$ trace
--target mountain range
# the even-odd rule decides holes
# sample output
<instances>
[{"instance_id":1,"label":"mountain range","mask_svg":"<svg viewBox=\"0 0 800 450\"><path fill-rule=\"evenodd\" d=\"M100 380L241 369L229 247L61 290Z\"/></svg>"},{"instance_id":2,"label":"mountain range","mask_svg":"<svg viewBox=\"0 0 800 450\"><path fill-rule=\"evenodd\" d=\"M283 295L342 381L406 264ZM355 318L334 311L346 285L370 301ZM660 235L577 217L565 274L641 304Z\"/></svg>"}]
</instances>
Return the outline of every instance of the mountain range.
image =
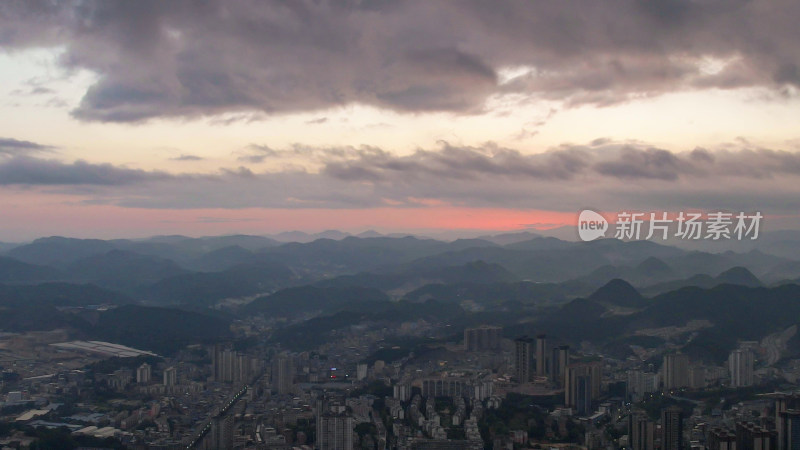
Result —
<instances>
[{"instance_id":1,"label":"mountain range","mask_svg":"<svg viewBox=\"0 0 800 450\"><path fill-rule=\"evenodd\" d=\"M206 341L223 336L234 318L256 316L287 320L291 328L275 334L306 333L305 346L324 338L338 326L351 326L360 320L385 321L422 318L454 327L493 321L506 327L506 336L541 330L577 344L586 340L613 347L623 354L632 345L655 345L663 338L647 334L648 328L683 327L695 322L707 325L687 332L687 349L702 358L717 360L740 338L754 339L794 324L793 314L800 303L800 261L788 253L784 256L759 250L711 252L688 250L655 242L603 239L591 242L574 242L522 232L448 241L410 236L389 237L370 232L357 237L326 231L325 236L305 242L282 243L278 238L302 239L298 233L269 237L240 235L199 238L160 236L143 240L107 240L52 237L13 247L6 247L0 256L0 331L72 328L90 336L124 338L114 330L149 330L159 323L158 314L182 324L175 316L184 313L199 323L213 323L221 331L212 337L181 324L169 339L175 342ZM157 347L157 341L141 338L135 343L151 349ZM747 317L752 323L740 323L736 317ZM790 235L774 242L789 242Z\"/></svg>"}]
</instances>

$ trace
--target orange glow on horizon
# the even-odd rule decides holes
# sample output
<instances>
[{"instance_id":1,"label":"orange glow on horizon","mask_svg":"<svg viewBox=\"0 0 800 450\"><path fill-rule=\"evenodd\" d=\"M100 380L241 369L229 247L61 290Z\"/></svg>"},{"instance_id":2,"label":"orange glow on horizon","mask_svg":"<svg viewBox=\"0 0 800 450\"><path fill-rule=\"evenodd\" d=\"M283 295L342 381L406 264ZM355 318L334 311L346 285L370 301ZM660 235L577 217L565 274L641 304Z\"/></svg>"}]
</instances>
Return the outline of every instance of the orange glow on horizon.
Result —
<instances>
[{"instance_id":1,"label":"orange glow on horizon","mask_svg":"<svg viewBox=\"0 0 800 450\"><path fill-rule=\"evenodd\" d=\"M444 206L401 208L388 207L367 209L278 209L258 208L236 209L149 209L87 204L73 197L52 195L45 201L32 191L0 199L0 207L4 210L3 226L0 230L0 240L10 241L28 240L44 236L59 235L77 237L119 238L126 237L144 237L162 234L209 235L238 233L255 234L267 234L293 230L316 232L331 229L353 232L375 229L382 232L465 231L505 231L542 230L575 224L577 213L537 210L522 210Z\"/></svg>"}]
</instances>

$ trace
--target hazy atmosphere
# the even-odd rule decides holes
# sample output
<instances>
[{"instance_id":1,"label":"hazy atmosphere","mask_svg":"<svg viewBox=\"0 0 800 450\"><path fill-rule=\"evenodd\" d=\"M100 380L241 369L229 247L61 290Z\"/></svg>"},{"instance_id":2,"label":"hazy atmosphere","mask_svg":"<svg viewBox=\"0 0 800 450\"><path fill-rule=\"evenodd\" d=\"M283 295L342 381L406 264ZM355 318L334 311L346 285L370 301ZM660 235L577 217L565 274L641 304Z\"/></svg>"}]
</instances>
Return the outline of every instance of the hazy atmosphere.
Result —
<instances>
[{"instance_id":1,"label":"hazy atmosphere","mask_svg":"<svg viewBox=\"0 0 800 450\"><path fill-rule=\"evenodd\" d=\"M800 78L797 18L800 5L793 1L670 0L655 2L431 2L427 1L277 2L3 2L0 6L0 174L1 240L18 241L49 235L135 237L173 233L196 235L335 229L350 231L513 230L575 224L578 210L588 207L601 211L760 211L769 217L764 226L771 229L797 228L800 160L797 127Z\"/></svg>"},{"instance_id":2,"label":"hazy atmosphere","mask_svg":"<svg viewBox=\"0 0 800 450\"><path fill-rule=\"evenodd\" d=\"M800 450L800 1L780 0L0 0L0 450Z\"/></svg>"}]
</instances>

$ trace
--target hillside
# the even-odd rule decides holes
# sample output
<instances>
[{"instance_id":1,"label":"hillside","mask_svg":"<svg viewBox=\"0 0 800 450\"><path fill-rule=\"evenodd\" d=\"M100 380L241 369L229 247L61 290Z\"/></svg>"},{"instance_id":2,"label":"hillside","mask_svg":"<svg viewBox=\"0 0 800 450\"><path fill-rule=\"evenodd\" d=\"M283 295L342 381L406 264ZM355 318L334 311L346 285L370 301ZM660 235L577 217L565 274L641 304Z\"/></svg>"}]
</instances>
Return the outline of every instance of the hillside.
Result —
<instances>
[{"instance_id":1,"label":"hillside","mask_svg":"<svg viewBox=\"0 0 800 450\"><path fill-rule=\"evenodd\" d=\"M609 316L601 305L595 301L578 299L539 319L531 327L521 326L512 327L510 332L521 334L529 333L528 328L559 336L566 340L576 343L586 340L602 343L633 335L638 330L668 327L683 327L692 321L707 321L712 326L699 329L683 350L700 359L721 363L736 346L738 340L756 340L800 322L800 286L792 284L773 288L753 287L724 284L710 289L687 287L656 296L649 301L649 306L634 314ZM686 344L685 335L677 343Z\"/></svg>"},{"instance_id":2,"label":"hillside","mask_svg":"<svg viewBox=\"0 0 800 450\"><path fill-rule=\"evenodd\" d=\"M123 294L90 284L77 284L61 282L52 282L33 285L10 285L0 284L0 306L8 308L25 307L35 308L41 306L66 307L108 304L121 304L134 303L133 299Z\"/></svg>"},{"instance_id":3,"label":"hillside","mask_svg":"<svg viewBox=\"0 0 800 450\"><path fill-rule=\"evenodd\" d=\"M222 299L249 296L272 291L293 284L297 278L291 269L281 264L275 263L255 263L253 264L242 264L217 272L205 272L184 274L167 278L148 286L144 286L139 289L143 298L151 302L163 304L183 304L196 306L208 306Z\"/></svg>"},{"instance_id":4,"label":"hillside","mask_svg":"<svg viewBox=\"0 0 800 450\"><path fill-rule=\"evenodd\" d=\"M625 307L636 308L644 307L649 303L632 285L625 281L620 279L614 279L599 289L589 296L589 300L599 303Z\"/></svg>"},{"instance_id":5,"label":"hillside","mask_svg":"<svg viewBox=\"0 0 800 450\"><path fill-rule=\"evenodd\" d=\"M106 253L95 255L80 259L71 263L64 268L64 273L70 280L82 282L91 282L107 287L119 289L129 289L142 284L152 283L166 278L180 275L187 272L171 260L149 255L142 255L131 251L113 250Z\"/></svg>"},{"instance_id":6,"label":"hillside","mask_svg":"<svg viewBox=\"0 0 800 450\"><path fill-rule=\"evenodd\" d=\"M47 265L56 265L74 261L90 256L109 252L115 248L110 242L96 239L77 239L55 236L51 237L38 239L29 244L19 246L11 249L7 254L18 260L32 264Z\"/></svg>"},{"instance_id":7,"label":"hillside","mask_svg":"<svg viewBox=\"0 0 800 450\"><path fill-rule=\"evenodd\" d=\"M147 307L135 305L128 305L103 312L96 324L88 332L97 339L113 342L166 355L170 354L189 344L212 343L232 337L229 321L221 318L199 313L176 309Z\"/></svg>"},{"instance_id":8,"label":"hillside","mask_svg":"<svg viewBox=\"0 0 800 450\"><path fill-rule=\"evenodd\" d=\"M350 304L358 304L374 302L388 303L389 297L379 290L371 288L353 287L327 287L303 286L292 288L284 289L270 295L259 297L244 307L243 311L248 314L261 314L268 317L293 317L316 312L329 313L333 311L340 310Z\"/></svg>"},{"instance_id":9,"label":"hillside","mask_svg":"<svg viewBox=\"0 0 800 450\"><path fill-rule=\"evenodd\" d=\"M392 290L402 287L409 288L417 288L427 284L451 284L468 283L485 284L518 281L517 277L502 266L481 261L474 261L462 265L428 269L405 266L392 273L378 273L364 272L353 275L343 275L314 283L319 286L354 286L369 287L384 290Z\"/></svg>"},{"instance_id":10,"label":"hillside","mask_svg":"<svg viewBox=\"0 0 800 450\"><path fill-rule=\"evenodd\" d=\"M58 280L63 278L63 274L59 271L51 267L27 263L12 258L0 256L0 282L15 283L27 283Z\"/></svg>"}]
</instances>

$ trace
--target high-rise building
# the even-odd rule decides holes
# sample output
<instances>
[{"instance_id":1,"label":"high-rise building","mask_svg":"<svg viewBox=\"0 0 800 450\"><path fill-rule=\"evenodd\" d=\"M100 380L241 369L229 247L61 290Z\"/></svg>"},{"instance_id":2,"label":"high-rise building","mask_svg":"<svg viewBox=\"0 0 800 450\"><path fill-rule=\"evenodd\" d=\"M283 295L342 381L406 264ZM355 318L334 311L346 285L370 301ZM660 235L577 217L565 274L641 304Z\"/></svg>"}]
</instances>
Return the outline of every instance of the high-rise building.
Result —
<instances>
[{"instance_id":1,"label":"high-rise building","mask_svg":"<svg viewBox=\"0 0 800 450\"><path fill-rule=\"evenodd\" d=\"M582 362L569 364L566 368L564 387L565 387L565 403L567 407L575 408L578 415L586 415L592 412L592 406L594 401L599 397L602 378L602 361L593 361L591 362Z\"/></svg>"},{"instance_id":2,"label":"high-rise building","mask_svg":"<svg viewBox=\"0 0 800 450\"><path fill-rule=\"evenodd\" d=\"M177 369L174 367L170 367L165 369L163 373L163 385L168 387L177 385Z\"/></svg>"},{"instance_id":3,"label":"high-rise building","mask_svg":"<svg viewBox=\"0 0 800 450\"><path fill-rule=\"evenodd\" d=\"M741 387L753 385L754 357L753 351L749 348L740 348L730 353L728 360L728 366L730 375L731 387Z\"/></svg>"},{"instance_id":4,"label":"high-rise building","mask_svg":"<svg viewBox=\"0 0 800 450\"><path fill-rule=\"evenodd\" d=\"M550 379L556 382L559 386L563 385L566 367L570 362L570 348L567 344L553 348L550 366Z\"/></svg>"},{"instance_id":5,"label":"high-rise building","mask_svg":"<svg viewBox=\"0 0 800 450\"><path fill-rule=\"evenodd\" d=\"M353 417L346 414L337 414L330 412L324 412L318 419L319 428L317 431L317 443L316 448L320 450L353 450L353 438L354 422Z\"/></svg>"},{"instance_id":6,"label":"high-rise building","mask_svg":"<svg viewBox=\"0 0 800 450\"><path fill-rule=\"evenodd\" d=\"M494 383L490 380L485 380L456 377L442 377L422 379L422 397L439 397L464 398L482 400L491 396L494 390ZM398 392L403 392L399 390L401 385L395 385L395 399ZM405 399L410 398L410 390L408 390Z\"/></svg>"},{"instance_id":7,"label":"high-rise building","mask_svg":"<svg viewBox=\"0 0 800 450\"><path fill-rule=\"evenodd\" d=\"M225 450L232 450L234 441L233 434L234 416L229 413L225 415L213 417L211 421L211 429L204 439L204 448L210 450L214 449Z\"/></svg>"},{"instance_id":8,"label":"high-rise building","mask_svg":"<svg viewBox=\"0 0 800 450\"><path fill-rule=\"evenodd\" d=\"M592 411L592 404L594 399L592 395L592 375L577 375L572 384L574 395L574 407L578 415L584 416L589 415Z\"/></svg>"},{"instance_id":9,"label":"high-rise building","mask_svg":"<svg viewBox=\"0 0 800 450\"><path fill-rule=\"evenodd\" d=\"M272 388L279 394L287 394L292 392L294 383L294 368L292 359L287 355L279 355L272 360Z\"/></svg>"},{"instance_id":10,"label":"high-rise building","mask_svg":"<svg viewBox=\"0 0 800 450\"><path fill-rule=\"evenodd\" d=\"M707 386L706 378L707 376L707 372L705 367L697 365L692 365L689 370L689 386L693 389L701 389Z\"/></svg>"},{"instance_id":11,"label":"high-rise building","mask_svg":"<svg viewBox=\"0 0 800 450\"><path fill-rule=\"evenodd\" d=\"M492 351L500 349L501 332L503 328L494 326L483 326L475 328L468 328L464 330L464 343L466 351Z\"/></svg>"},{"instance_id":12,"label":"high-rise building","mask_svg":"<svg viewBox=\"0 0 800 450\"><path fill-rule=\"evenodd\" d=\"M547 349L547 340L545 334L540 334L536 336L536 375L542 377L547 376L549 372L547 362L548 364Z\"/></svg>"},{"instance_id":13,"label":"high-rise building","mask_svg":"<svg viewBox=\"0 0 800 450\"><path fill-rule=\"evenodd\" d=\"M688 355L680 353L669 353L664 355L662 369L662 378L665 389L675 389L689 386L689 364Z\"/></svg>"},{"instance_id":14,"label":"high-rise building","mask_svg":"<svg viewBox=\"0 0 800 450\"><path fill-rule=\"evenodd\" d=\"M780 450L800 450L800 410L791 409L777 412L778 420L776 423L778 441L776 446Z\"/></svg>"},{"instance_id":15,"label":"high-rise building","mask_svg":"<svg viewBox=\"0 0 800 450\"><path fill-rule=\"evenodd\" d=\"M411 397L411 387L409 384L401 383L393 386L393 398L398 399L402 401L408 401Z\"/></svg>"},{"instance_id":16,"label":"high-rise building","mask_svg":"<svg viewBox=\"0 0 800 450\"><path fill-rule=\"evenodd\" d=\"M430 379L424 379L422 383L422 393L423 397L462 397L466 396L466 391L467 387L465 381L459 378L432 378Z\"/></svg>"},{"instance_id":17,"label":"high-rise building","mask_svg":"<svg viewBox=\"0 0 800 450\"><path fill-rule=\"evenodd\" d=\"M221 382L233 382L233 351L229 348L223 346L223 345L218 344L214 346L212 357L212 361L214 372L214 381Z\"/></svg>"},{"instance_id":18,"label":"high-rise building","mask_svg":"<svg viewBox=\"0 0 800 450\"><path fill-rule=\"evenodd\" d=\"M136 373L136 379L137 383L142 384L146 384L151 382L152 376L152 368L148 363L144 363L138 367Z\"/></svg>"},{"instance_id":19,"label":"high-rise building","mask_svg":"<svg viewBox=\"0 0 800 450\"><path fill-rule=\"evenodd\" d=\"M774 418L777 435L777 441L776 445L779 450L800 450L800 416L800 394L775 393L770 395L775 401L775 414Z\"/></svg>"},{"instance_id":20,"label":"high-rise building","mask_svg":"<svg viewBox=\"0 0 800 450\"><path fill-rule=\"evenodd\" d=\"M661 450L682 450L684 446L683 443L683 413L681 409L677 407L671 407L661 411Z\"/></svg>"},{"instance_id":21,"label":"high-rise building","mask_svg":"<svg viewBox=\"0 0 800 450\"><path fill-rule=\"evenodd\" d=\"M248 382L254 373L254 368L253 359L245 354L236 352L229 348L219 344L214 346L212 354L212 360L214 375L214 381L227 383Z\"/></svg>"},{"instance_id":22,"label":"high-rise building","mask_svg":"<svg viewBox=\"0 0 800 450\"><path fill-rule=\"evenodd\" d=\"M120 391L125 390L130 383L133 377L133 374L131 370L126 368L115 370L108 380L109 385L114 389Z\"/></svg>"},{"instance_id":23,"label":"high-rise building","mask_svg":"<svg viewBox=\"0 0 800 450\"><path fill-rule=\"evenodd\" d=\"M522 383L526 383L532 380L533 352L533 340L526 336L515 339L515 375L518 382Z\"/></svg>"},{"instance_id":24,"label":"high-rise building","mask_svg":"<svg viewBox=\"0 0 800 450\"><path fill-rule=\"evenodd\" d=\"M367 378L368 370L368 364L364 363L358 363L357 366L356 372L357 376L357 380L361 381Z\"/></svg>"},{"instance_id":25,"label":"high-rise building","mask_svg":"<svg viewBox=\"0 0 800 450\"><path fill-rule=\"evenodd\" d=\"M716 427L709 431L708 435L707 444L708 450L736 450L736 436L728 430Z\"/></svg>"},{"instance_id":26,"label":"high-rise building","mask_svg":"<svg viewBox=\"0 0 800 450\"><path fill-rule=\"evenodd\" d=\"M776 450L777 433L750 422L738 422L736 425L736 450Z\"/></svg>"},{"instance_id":27,"label":"high-rise building","mask_svg":"<svg viewBox=\"0 0 800 450\"><path fill-rule=\"evenodd\" d=\"M655 442L655 424L646 417L648 416L641 414L631 414L630 419L630 428L629 432L630 440L630 445L633 450L654 450Z\"/></svg>"},{"instance_id":28,"label":"high-rise building","mask_svg":"<svg viewBox=\"0 0 800 450\"><path fill-rule=\"evenodd\" d=\"M245 354L237 353L235 357L234 371L233 382L249 382L252 375L252 371L251 358Z\"/></svg>"},{"instance_id":29,"label":"high-rise building","mask_svg":"<svg viewBox=\"0 0 800 450\"><path fill-rule=\"evenodd\" d=\"M630 370L627 374L627 392L628 400L635 402L641 401L646 394L657 391L658 389L658 376L656 373L646 372L639 370Z\"/></svg>"}]
</instances>

